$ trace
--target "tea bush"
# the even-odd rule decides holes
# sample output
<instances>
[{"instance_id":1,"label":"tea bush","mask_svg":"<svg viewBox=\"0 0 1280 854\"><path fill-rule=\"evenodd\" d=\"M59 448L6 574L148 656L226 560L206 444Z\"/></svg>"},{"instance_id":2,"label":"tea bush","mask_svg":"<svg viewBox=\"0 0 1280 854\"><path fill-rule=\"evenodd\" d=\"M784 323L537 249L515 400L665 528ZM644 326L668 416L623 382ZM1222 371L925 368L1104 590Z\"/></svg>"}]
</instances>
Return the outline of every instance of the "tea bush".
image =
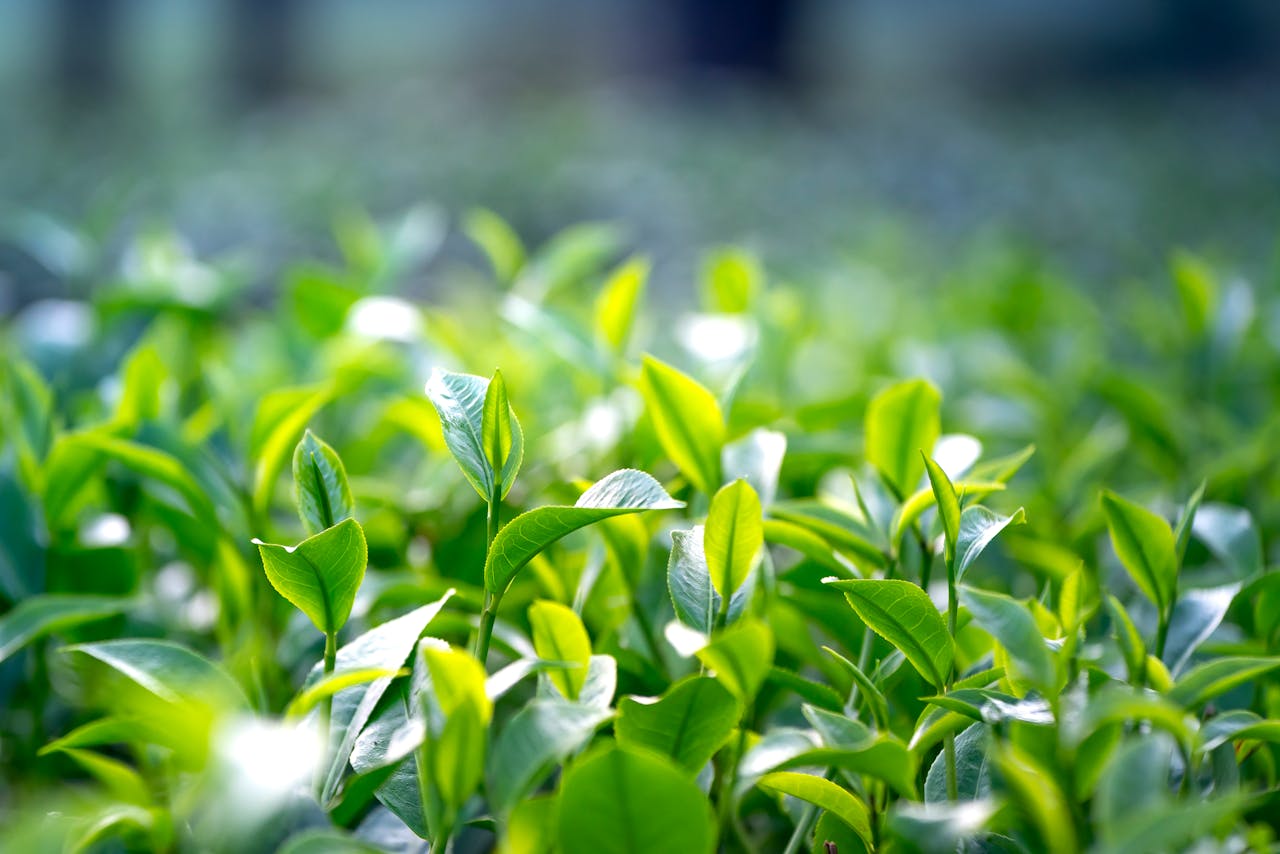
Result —
<instances>
[{"instance_id":1,"label":"tea bush","mask_svg":"<svg viewBox=\"0 0 1280 854\"><path fill-rule=\"evenodd\" d=\"M456 295L427 306L396 296L417 250L374 225L340 232L341 266L298 265L269 304L241 297L237 271L202 262L164 238L141 238L120 276L76 301L47 303L6 323L0 454L0 672L6 850L273 851L1078 851L1272 850L1280 721L1280 587L1267 559L1277 520L1277 295L1223 275L1201 258L1176 253L1167 285L1100 292L1021 263L962 261L946 288L925 288L861 264L833 262L830 281L776 282L748 251L724 248L707 255L695 311L644 310L649 261L617 258L599 229L574 228L533 252L496 215L477 212L464 228L488 258L487 270L452 270Z\"/></svg>"}]
</instances>

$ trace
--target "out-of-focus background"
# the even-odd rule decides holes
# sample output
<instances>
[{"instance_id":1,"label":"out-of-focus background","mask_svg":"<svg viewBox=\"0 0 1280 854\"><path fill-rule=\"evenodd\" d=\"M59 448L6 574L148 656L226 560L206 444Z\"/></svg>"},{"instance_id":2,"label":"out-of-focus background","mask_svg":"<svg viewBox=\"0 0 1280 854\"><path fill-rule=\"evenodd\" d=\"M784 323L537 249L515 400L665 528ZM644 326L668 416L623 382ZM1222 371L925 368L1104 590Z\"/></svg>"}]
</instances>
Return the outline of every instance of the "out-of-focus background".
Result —
<instances>
[{"instance_id":1,"label":"out-of-focus background","mask_svg":"<svg viewBox=\"0 0 1280 854\"><path fill-rule=\"evenodd\" d=\"M1271 268L1280 216L1280 6L1270 0L973 0L488 0L4 0L0 15L0 305L7 313L42 297L73 294L111 271L136 235L158 225L179 235L199 258L233 254L255 289L270 289L288 259L334 255L331 223L356 208L384 221L422 204L417 226L433 230L477 204L499 212L531 243L583 219L619 222L629 243L656 257L655 286L675 298L686 290L699 251L721 241L744 242L782 273L804 274L863 247L924 259L924 269L944 270L958 247L1023 245L1086 282L1106 283L1162 269L1171 246L1187 246L1249 276ZM474 250L445 228L442 261ZM410 287L428 293L438 280L427 269Z\"/></svg>"}]
</instances>

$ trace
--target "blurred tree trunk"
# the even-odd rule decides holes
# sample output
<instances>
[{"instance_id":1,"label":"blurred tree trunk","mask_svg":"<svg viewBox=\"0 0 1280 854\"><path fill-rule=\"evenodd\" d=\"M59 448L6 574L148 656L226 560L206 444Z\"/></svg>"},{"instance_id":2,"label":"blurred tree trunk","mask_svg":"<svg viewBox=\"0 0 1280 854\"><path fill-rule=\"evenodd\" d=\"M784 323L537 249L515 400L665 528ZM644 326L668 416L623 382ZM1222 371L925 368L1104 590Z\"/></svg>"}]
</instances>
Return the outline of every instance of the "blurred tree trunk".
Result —
<instances>
[{"instance_id":1,"label":"blurred tree trunk","mask_svg":"<svg viewBox=\"0 0 1280 854\"><path fill-rule=\"evenodd\" d=\"M232 0L231 55L233 84L236 96L242 101L251 104L269 102L287 94L297 83L298 36L301 4L296 0Z\"/></svg>"},{"instance_id":2,"label":"blurred tree trunk","mask_svg":"<svg viewBox=\"0 0 1280 854\"><path fill-rule=\"evenodd\" d=\"M118 42L122 4L121 0L56 0L53 55L56 78L61 95L68 105L75 107L100 103L114 95L119 83Z\"/></svg>"},{"instance_id":3,"label":"blurred tree trunk","mask_svg":"<svg viewBox=\"0 0 1280 854\"><path fill-rule=\"evenodd\" d=\"M788 54L797 14L798 0L670 0L681 41L680 59L685 68L692 71L713 70L741 73L777 81L785 81L791 77L792 69Z\"/></svg>"}]
</instances>

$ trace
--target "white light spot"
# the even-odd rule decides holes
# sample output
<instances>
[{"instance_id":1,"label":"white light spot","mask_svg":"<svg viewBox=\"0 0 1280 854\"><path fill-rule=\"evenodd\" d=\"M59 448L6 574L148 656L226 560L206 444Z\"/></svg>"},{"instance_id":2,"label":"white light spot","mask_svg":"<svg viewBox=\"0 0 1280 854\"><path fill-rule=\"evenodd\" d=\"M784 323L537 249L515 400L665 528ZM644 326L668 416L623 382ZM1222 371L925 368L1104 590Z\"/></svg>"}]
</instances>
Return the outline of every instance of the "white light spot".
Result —
<instances>
[{"instance_id":1,"label":"white light spot","mask_svg":"<svg viewBox=\"0 0 1280 854\"><path fill-rule=\"evenodd\" d=\"M683 657L689 657L706 647L708 640L706 635L685 625L677 620L671 620L664 628L664 637L677 653Z\"/></svg>"},{"instance_id":2,"label":"white light spot","mask_svg":"<svg viewBox=\"0 0 1280 854\"><path fill-rule=\"evenodd\" d=\"M757 327L751 318L734 315L706 314L695 314L682 317L677 326L676 335L683 347L703 362L716 363L737 360L745 356L755 345L757 338Z\"/></svg>"},{"instance_id":3,"label":"white light spot","mask_svg":"<svg viewBox=\"0 0 1280 854\"><path fill-rule=\"evenodd\" d=\"M346 319L346 329L358 336L379 340L411 342L421 337L424 326L422 314L418 308L405 300L393 297L376 296L359 299L351 308Z\"/></svg>"},{"instance_id":4,"label":"white light spot","mask_svg":"<svg viewBox=\"0 0 1280 854\"><path fill-rule=\"evenodd\" d=\"M118 546L127 542L131 534L131 527L127 518L119 514L107 513L98 516L86 525L81 533L81 540L84 545L92 547L105 547Z\"/></svg>"}]
</instances>

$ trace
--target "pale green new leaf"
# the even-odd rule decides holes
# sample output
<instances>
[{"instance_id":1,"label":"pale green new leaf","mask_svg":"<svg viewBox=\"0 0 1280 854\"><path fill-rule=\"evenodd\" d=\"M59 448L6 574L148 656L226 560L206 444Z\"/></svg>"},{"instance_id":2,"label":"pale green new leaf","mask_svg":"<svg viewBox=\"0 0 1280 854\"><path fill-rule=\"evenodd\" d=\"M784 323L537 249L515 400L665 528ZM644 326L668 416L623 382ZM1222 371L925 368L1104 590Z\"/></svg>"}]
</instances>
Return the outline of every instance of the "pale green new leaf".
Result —
<instances>
[{"instance_id":1,"label":"pale green new leaf","mask_svg":"<svg viewBox=\"0 0 1280 854\"><path fill-rule=\"evenodd\" d=\"M713 585L722 598L731 597L746 580L754 565L763 544L762 510L758 495L745 480L737 480L718 491L712 499L704 533L704 545L709 573Z\"/></svg>"},{"instance_id":2,"label":"pale green new leaf","mask_svg":"<svg viewBox=\"0 0 1280 854\"><path fill-rule=\"evenodd\" d=\"M354 503L343 463L333 448L307 430L295 450L292 464L297 508L305 530L309 536L317 534L354 515Z\"/></svg>"},{"instance_id":3,"label":"pale green new leaf","mask_svg":"<svg viewBox=\"0 0 1280 854\"><path fill-rule=\"evenodd\" d=\"M524 443L522 430L509 403L504 379L500 371L496 371L489 382L485 395L482 416L482 443L494 482L501 484L500 497L505 498L514 482L523 460Z\"/></svg>"},{"instance_id":4,"label":"pale green new leaf","mask_svg":"<svg viewBox=\"0 0 1280 854\"><path fill-rule=\"evenodd\" d=\"M901 651L922 677L938 688L945 686L954 658L954 647L941 616L928 595L915 584L899 579L859 579L855 580L828 580L827 584L843 593L855 611L866 625Z\"/></svg>"},{"instance_id":5,"label":"pale green new leaf","mask_svg":"<svg viewBox=\"0 0 1280 854\"><path fill-rule=\"evenodd\" d=\"M663 450L696 489L707 495L713 494L721 484L721 454L725 439L726 427L719 403L710 391L682 372L650 356L646 356L643 361L640 386L647 410Z\"/></svg>"},{"instance_id":6,"label":"pale green new leaf","mask_svg":"<svg viewBox=\"0 0 1280 854\"><path fill-rule=\"evenodd\" d=\"M1166 521L1157 515L1111 492L1103 492L1101 502L1116 554L1134 581L1163 615L1171 608L1176 594L1177 570L1176 544L1173 533Z\"/></svg>"},{"instance_id":7,"label":"pale green new leaf","mask_svg":"<svg viewBox=\"0 0 1280 854\"><path fill-rule=\"evenodd\" d=\"M923 460L942 524L945 544L945 560L949 571L953 570L961 519L961 506L954 487L950 479L942 468L922 451Z\"/></svg>"},{"instance_id":8,"label":"pale green new leaf","mask_svg":"<svg viewBox=\"0 0 1280 854\"><path fill-rule=\"evenodd\" d=\"M617 268L604 284L595 304L595 329L597 337L614 353L620 354L624 351L634 325L638 303L645 289L651 266L646 258L636 257L630 259Z\"/></svg>"},{"instance_id":9,"label":"pale green new leaf","mask_svg":"<svg viewBox=\"0 0 1280 854\"><path fill-rule=\"evenodd\" d=\"M765 680L773 661L775 646L772 630L758 619L745 619L723 631L707 646L697 652L697 656L715 675L728 690L745 703L749 703Z\"/></svg>"},{"instance_id":10,"label":"pale green new leaf","mask_svg":"<svg viewBox=\"0 0 1280 854\"><path fill-rule=\"evenodd\" d=\"M941 395L935 386L922 378L898 383L882 391L871 400L865 419L866 460L878 469L902 499L911 494L925 472L920 452L933 448L940 434Z\"/></svg>"},{"instance_id":11,"label":"pale green new leaf","mask_svg":"<svg viewBox=\"0 0 1280 854\"><path fill-rule=\"evenodd\" d=\"M577 700L585 683L592 653L591 642L581 619L573 610L561 604L550 601L538 601L530 607L528 613L534 646L539 657L549 661L562 663L566 666L554 669L548 674L558 690L569 700Z\"/></svg>"},{"instance_id":12,"label":"pale green new leaf","mask_svg":"<svg viewBox=\"0 0 1280 854\"><path fill-rule=\"evenodd\" d=\"M705 552L705 526L696 526L688 531L671 531L672 543L667 572L667 585L675 613L682 623L706 635L710 635L715 626L716 616L721 608L722 600L712 583ZM744 612L754 585L749 583L740 587L731 598L726 623L730 624L736 621Z\"/></svg>"},{"instance_id":13,"label":"pale green new leaf","mask_svg":"<svg viewBox=\"0 0 1280 854\"><path fill-rule=\"evenodd\" d=\"M322 633L336 633L348 619L367 566L367 547L362 528L355 519L347 519L337 525L311 537L293 547L263 543L256 540L268 579L277 592L301 610Z\"/></svg>"},{"instance_id":14,"label":"pale green new leaf","mask_svg":"<svg viewBox=\"0 0 1280 854\"><path fill-rule=\"evenodd\" d=\"M875 842L870 823L870 813L866 806L858 797L830 781L814 775L784 771L768 773L759 779L758 785L763 789L791 796L815 805L835 815L851 828L867 846L869 850L874 850Z\"/></svg>"},{"instance_id":15,"label":"pale green new leaf","mask_svg":"<svg viewBox=\"0 0 1280 854\"><path fill-rule=\"evenodd\" d=\"M676 509L685 505L671 498L657 481L644 472L632 469L623 469L606 476L586 491L573 506L554 505L537 508L518 516L499 531L487 556L484 572L486 590L501 597L518 571L543 549L571 532L606 518L648 510Z\"/></svg>"}]
</instances>

